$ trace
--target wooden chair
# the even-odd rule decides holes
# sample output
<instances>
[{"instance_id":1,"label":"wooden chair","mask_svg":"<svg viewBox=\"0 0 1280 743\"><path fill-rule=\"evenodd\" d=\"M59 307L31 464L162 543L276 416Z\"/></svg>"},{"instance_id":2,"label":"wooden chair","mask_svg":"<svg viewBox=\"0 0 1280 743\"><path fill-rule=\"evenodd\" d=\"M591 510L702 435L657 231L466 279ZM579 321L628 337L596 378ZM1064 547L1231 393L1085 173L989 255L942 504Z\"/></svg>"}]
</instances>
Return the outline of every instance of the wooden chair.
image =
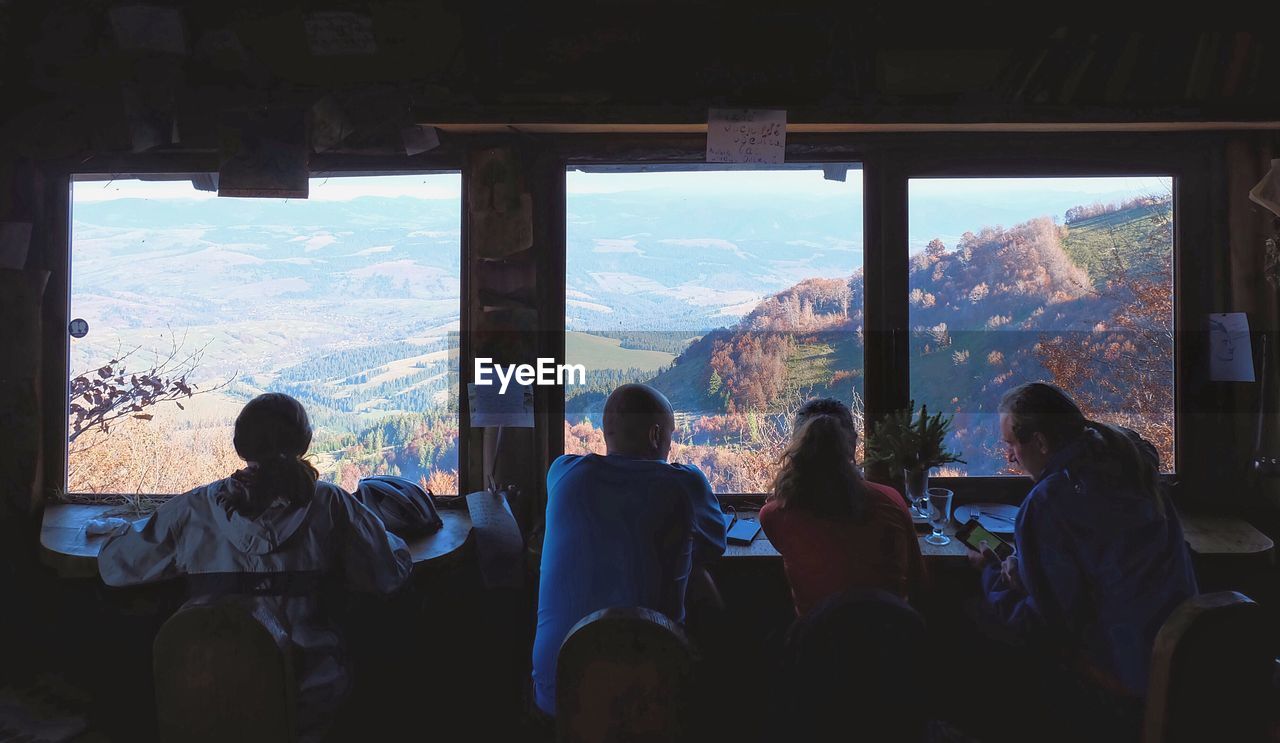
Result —
<instances>
[{"instance_id":1,"label":"wooden chair","mask_svg":"<svg viewBox=\"0 0 1280 743\"><path fill-rule=\"evenodd\" d=\"M854 589L826 599L792 624L783 643L782 666L775 680L771 739L816 741L827 740L923 741L931 708L926 689L930 686L925 625L922 616L898 596L876 589Z\"/></svg>"},{"instance_id":2,"label":"wooden chair","mask_svg":"<svg viewBox=\"0 0 1280 743\"><path fill-rule=\"evenodd\" d=\"M1269 697L1276 647L1273 635L1266 626L1264 612L1255 602L1238 592L1200 594L1185 601L1163 623L1155 641L1148 693L1144 715L1143 743L1180 743L1194 741L1232 741L1238 743L1266 740L1265 730L1271 713Z\"/></svg>"},{"instance_id":3,"label":"wooden chair","mask_svg":"<svg viewBox=\"0 0 1280 743\"><path fill-rule=\"evenodd\" d=\"M296 683L287 638L276 620L235 599L224 599L212 604L186 604L162 626L153 643L153 658L159 738L162 742L210 743L233 740L248 743L277 743L295 740Z\"/></svg>"},{"instance_id":4,"label":"wooden chair","mask_svg":"<svg viewBox=\"0 0 1280 743\"><path fill-rule=\"evenodd\" d=\"M559 651L556 678L557 740L563 743L648 742L689 740L693 737L693 714L696 706L694 680L695 656L683 631L662 614L645 608L613 608L594 612L578 622L568 634Z\"/></svg>"}]
</instances>

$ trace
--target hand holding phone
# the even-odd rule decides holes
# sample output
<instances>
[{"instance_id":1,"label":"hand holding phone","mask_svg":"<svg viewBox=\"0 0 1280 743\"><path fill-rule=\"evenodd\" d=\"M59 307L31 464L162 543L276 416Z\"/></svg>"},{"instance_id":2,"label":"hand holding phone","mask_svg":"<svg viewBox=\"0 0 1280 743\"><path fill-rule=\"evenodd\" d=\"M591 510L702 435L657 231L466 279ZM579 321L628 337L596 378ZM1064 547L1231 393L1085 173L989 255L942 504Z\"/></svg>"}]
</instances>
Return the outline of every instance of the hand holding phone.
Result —
<instances>
[{"instance_id":1,"label":"hand holding phone","mask_svg":"<svg viewBox=\"0 0 1280 743\"><path fill-rule=\"evenodd\" d=\"M1012 555L1015 551L1013 546L998 537L981 525L977 518L972 518L957 531L956 537L970 549L981 553L983 541L991 549L998 559L1003 560Z\"/></svg>"}]
</instances>

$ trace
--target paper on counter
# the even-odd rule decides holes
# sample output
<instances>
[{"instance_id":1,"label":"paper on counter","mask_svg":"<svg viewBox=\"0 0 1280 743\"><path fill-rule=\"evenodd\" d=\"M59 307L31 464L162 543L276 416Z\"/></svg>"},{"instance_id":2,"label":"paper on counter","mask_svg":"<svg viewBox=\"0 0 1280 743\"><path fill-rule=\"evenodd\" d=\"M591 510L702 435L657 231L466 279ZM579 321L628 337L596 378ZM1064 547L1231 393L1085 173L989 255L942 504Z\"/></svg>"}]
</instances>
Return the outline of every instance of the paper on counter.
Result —
<instances>
[{"instance_id":1,"label":"paper on counter","mask_svg":"<svg viewBox=\"0 0 1280 743\"><path fill-rule=\"evenodd\" d=\"M467 494L466 499L476 540L477 554L481 575L487 587L501 587L516 588L523 585L523 537L511 511L504 492L495 493L485 490Z\"/></svg>"}]
</instances>

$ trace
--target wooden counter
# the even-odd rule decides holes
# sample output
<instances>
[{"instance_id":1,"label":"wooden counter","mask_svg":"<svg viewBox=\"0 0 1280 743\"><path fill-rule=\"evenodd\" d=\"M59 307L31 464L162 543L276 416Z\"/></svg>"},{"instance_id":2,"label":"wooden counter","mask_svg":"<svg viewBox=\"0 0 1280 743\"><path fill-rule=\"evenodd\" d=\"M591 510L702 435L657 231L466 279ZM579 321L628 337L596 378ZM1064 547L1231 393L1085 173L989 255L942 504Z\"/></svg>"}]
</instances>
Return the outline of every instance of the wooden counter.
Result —
<instances>
[{"instance_id":1,"label":"wooden counter","mask_svg":"<svg viewBox=\"0 0 1280 743\"><path fill-rule=\"evenodd\" d=\"M85 522L121 508L117 505L50 504L45 508L41 534L41 562L63 577L91 578L98 576L97 557L106 537L85 534ZM469 513L465 510L451 510L439 511L444 524L437 532L406 542L414 559L415 571L447 565L461 558L470 551L472 540L472 527Z\"/></svg>"},{"instance_id":2,"label":"wooden counter","mask_svg":"<svg viewBox=\"0 0 1280 743\"><path fill-rule=\"evenodd\" d=\"M780 555L761 530L749 545L728 544L724 558L729 559L778 559ZM968 553L967 548L953 536L957 527L953 525L945 531L952 538L949 544L942 546L936 546L925 541L926 534L919 534L919 542L922 555L928 559L965 559ZM753 514L745 518L755 520Z\"/></svg>"},{"instance_id":3,"label":"wooden counter","mask_svg":"<svg viewBox=\"0 0 1280 743\"><path fill-rule=\"evenodd\" d=\"M1232 517L1199 515L1181 515L1186 541L1193 552L1201 557L1248 556L1265 557L1274 551L1274 544L1271 539L1244 520ZM732 559L771 559L781 557L761 530L750 545L728 545L725 557ZM920 539L921 553L928 559L960 559L966 557L968 549L954 537L947 546L937 546L927 543L922 535ZM946 532L953 535L957 525L953 524ZM755 518L753 513L746 518Z\"/></svg>"}]
</instances>

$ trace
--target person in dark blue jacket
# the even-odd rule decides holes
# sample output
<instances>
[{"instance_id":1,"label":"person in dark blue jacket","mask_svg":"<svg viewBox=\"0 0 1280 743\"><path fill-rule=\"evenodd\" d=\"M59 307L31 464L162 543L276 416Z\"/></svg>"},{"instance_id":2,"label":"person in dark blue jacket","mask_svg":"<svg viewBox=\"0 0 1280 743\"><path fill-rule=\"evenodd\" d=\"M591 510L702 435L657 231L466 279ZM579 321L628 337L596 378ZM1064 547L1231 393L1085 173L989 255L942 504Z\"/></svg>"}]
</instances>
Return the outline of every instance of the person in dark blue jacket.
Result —
<instances>
[{"instance_id":1,"label":"person in dark blue jacket","mask_svg":"<svg viewBox=\"0 0 1280 743\"><path fill-rule=\"evenodd\" d=\"M692 581L706 574L705 567L726 550L725 522L705 475L694 465L668 463L674 428L674 414L667 398L648 385L630 384L617 388L604 403L603 426L607 454L563 455L552 463L547 476L546 529L543 544L532 676L535 703L545 715L556 715L556 670L560 647L572 626L590 613L604 608L638 606L660 611L679 624L686 620L686 592Z\"/></svg>"},{"instance_id":2,"label":"person in dark blue jacket","mask_svg":"<svg viewBox=\"0 0 1280 743\"><path fill-rule=\"evenodd\" d=\"M1001 565L988 550L977 560L983 563L982 583L987 602L1006 629L1060 654L1070 668L1109 694L1134 699L1145 695L1154 639L1163 622L1179 603L1198 592L1196 579L1177 514L1160 487L1158 455L1154 447L1131 430L1087 420L1073 400L1058 388L1040 382L1021 385L1005 395L999 407L1002 438L1010 459L1036 482L1019 511L1015 532L1017 553Z\"/></svg>"}]
</instances>

